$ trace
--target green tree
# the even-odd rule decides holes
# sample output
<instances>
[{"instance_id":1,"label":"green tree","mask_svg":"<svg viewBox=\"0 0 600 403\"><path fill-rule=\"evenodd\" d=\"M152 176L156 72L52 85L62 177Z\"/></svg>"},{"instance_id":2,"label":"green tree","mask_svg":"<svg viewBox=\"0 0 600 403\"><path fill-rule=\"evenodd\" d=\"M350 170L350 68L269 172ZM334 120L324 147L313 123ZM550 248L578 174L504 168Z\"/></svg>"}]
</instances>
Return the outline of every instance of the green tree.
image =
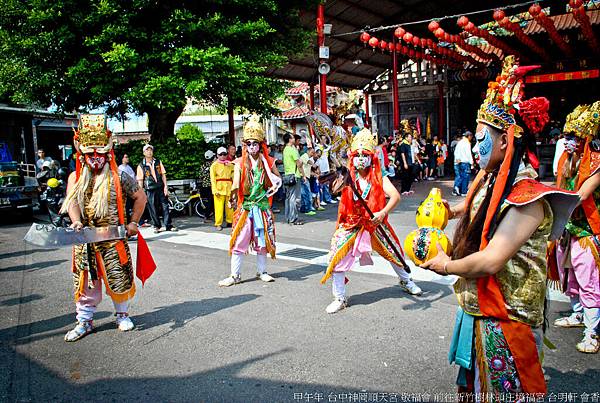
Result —
<instances>
[{"instance_id":1,"label":"green tree","mask_svg":"<svg viewBox=\"0 0 600 403\"><path fill-rule=\"evenodd\" d=\"M204 136L202 131L196 126L190 123L185 123L187 124L182 125L176 133L177 140L204 140Z\"/></svg>"},{"instance_id":2,"label":"green tree","mask_svg":"<svg viewBox=\"0 0 600 403\"><path fill-rule=\"evenodd\" d=\"M105 107L111 116L133 111L148 114L152 142L162 141L173 135L175 122L183 110L187 98L210 102L224 110L229 100L237 107L260 113L271 113L273 101L283 92L282 82L264 75L267 68L284 65L290 56L310 49L311 32L300 25L299 9L313 6L317 1L287 0L229 0L167 1L145 0L0 0L0 99L9 96L12 102L46 107L54 104L60 112Z\"/></svg>"}]
</instances>

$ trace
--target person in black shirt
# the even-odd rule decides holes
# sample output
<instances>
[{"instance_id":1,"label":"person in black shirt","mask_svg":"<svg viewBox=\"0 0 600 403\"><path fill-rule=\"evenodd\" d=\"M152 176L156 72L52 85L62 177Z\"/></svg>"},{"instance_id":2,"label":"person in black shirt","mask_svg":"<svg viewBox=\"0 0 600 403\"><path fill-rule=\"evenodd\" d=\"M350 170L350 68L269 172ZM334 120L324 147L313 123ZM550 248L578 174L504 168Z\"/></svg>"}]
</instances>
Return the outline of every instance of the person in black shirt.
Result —
<instances>
[{"instance_id":1,"label":"person in black shirt","mask_svg":"<svg viewBox=\"0 0 600 403\"><path fill-rule=\"evenodd\" d=\"M412 140L412 134L405 134L397 150L397 157L395 162L399 169L401 182L401 195L408 195L412 194L411 187L414 179L413 176L413 160L411 148Z\"/></svg>"}]
</instances>

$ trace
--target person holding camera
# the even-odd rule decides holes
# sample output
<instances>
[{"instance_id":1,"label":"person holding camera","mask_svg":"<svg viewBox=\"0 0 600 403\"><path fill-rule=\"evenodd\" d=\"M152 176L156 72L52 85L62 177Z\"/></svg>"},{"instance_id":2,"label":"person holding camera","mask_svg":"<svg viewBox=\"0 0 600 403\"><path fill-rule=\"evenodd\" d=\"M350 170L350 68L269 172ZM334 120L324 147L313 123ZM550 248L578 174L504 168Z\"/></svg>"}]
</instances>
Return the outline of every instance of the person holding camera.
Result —
<instances>
[{"instance_id":1,"label":"person holding camera","mask_svg":"<svg viewBox=\"0 0 600 403\"><path fill-rule=\"evenodd\" d=\"M163 215L167 231L177 231L178 229L172 225L168 201L168 189L167 184L166 171L161 161L153 157L153 146L147 143L143 148L144 159L140 163L137 168L137 180L139 184L145 191L147 196L148 202L147 206L153 223L155 233L162 232L162 226L158 208L158 204L162 205Z\"/></svg>"}]
</instances>

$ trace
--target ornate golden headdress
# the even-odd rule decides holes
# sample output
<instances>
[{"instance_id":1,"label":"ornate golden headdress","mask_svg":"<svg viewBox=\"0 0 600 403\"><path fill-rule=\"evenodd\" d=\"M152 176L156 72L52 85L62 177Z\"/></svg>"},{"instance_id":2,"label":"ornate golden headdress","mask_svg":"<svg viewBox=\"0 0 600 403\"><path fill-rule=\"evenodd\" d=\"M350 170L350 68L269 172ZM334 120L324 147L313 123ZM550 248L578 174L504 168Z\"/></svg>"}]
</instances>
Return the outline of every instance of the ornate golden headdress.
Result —
<instances>
[{"instance_id":1,"label":"ornate golden headdress","mask_svg":"<svg viewBox=\"0 0 600 403\"><path fill-rule=\"evenodd\" d=\"M506 130L510 126L515 124L515 117L516 111L515 106L518 106L524 94L523 91L524 86L523 81L524 74L531 70L538 68L540 66L527 66L519 67L519 64L515 57L511 55L504 59L502 71L495 81L489 82L485 100L480 107L477 116L477 123L485 123L500 130Z\"/></svg>"},{"instance_id":2,"label":"ornate golden headdress","mask_svg":"<svg viewBox=\"0 0 600 403\"><path fill-rule=\"evenodd\" d=\"M564 133L574 133L577 137L584 138L593 138L597 133L600 123L600 101L596 101L593 105L580 105L572 112L567 116L564 128Z\"/></svg>"},{"instance_id":3,"label":"ornate golden headdress","mask_svg":"<svg viewBox=\"0 0 600 403\"><path fill-rule=\"evenodd\" d=\"M106 116L102 114L82 114L79 118L79 125L74 137L75 147L82 153L97 152L102 153L106 153L110 151L113 145L110 132L107 128L106 121Z\"/></svg>"},{"instance_id":4,"label":"ornate golden headdress","mask_svg":"<svg viewBox=\"0 0 600 403\"><path fill-rule=\"evenodd\" d=\"M265 142L265 132L258 115L253 114L245 124L243 130L243 141L253 140L261 142Z\"/></svg>"},{"instance_id":5,"label":"ornate golden headdress","mask_svg":"<svg viewBox=\"0 0 600 403\"><path fill-rule=\"evenodd\" d=\"M363 150L373 152L377 146L377 135L372 134L370 130L366 128L361 130L353 137L350 148L351 152L355 152L358 150Z\"/></svg>"}]
</instances>

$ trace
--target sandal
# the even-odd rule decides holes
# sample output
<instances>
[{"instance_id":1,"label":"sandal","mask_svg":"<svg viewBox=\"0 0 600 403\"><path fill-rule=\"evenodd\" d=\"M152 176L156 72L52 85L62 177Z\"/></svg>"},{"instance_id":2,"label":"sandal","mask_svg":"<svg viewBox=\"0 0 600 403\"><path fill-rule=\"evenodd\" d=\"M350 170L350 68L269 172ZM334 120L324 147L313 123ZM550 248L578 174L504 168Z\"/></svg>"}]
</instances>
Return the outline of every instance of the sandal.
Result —
<instances>
[{"instance_id":1,"label":"sandal","mask_svg":"<svg viewBox=\"0 0 600 403\"><path fill-rule=\"evenodd\" d=\"M290 223L292 225L304 225L304 221L298 220L295 221Z\"/></svg>"},{"instance_id":2,"label":"sandal","mask_svg":"<svg viewBox=\"0 0 600 403\"><path fill-rule=\"evenodd\" d=\"M600 341L598 340L598 336L590 336L586 335L581 342L576 345L577 350L583 353L596 354L600 349Z\"/></svg>"}]
</instances>

